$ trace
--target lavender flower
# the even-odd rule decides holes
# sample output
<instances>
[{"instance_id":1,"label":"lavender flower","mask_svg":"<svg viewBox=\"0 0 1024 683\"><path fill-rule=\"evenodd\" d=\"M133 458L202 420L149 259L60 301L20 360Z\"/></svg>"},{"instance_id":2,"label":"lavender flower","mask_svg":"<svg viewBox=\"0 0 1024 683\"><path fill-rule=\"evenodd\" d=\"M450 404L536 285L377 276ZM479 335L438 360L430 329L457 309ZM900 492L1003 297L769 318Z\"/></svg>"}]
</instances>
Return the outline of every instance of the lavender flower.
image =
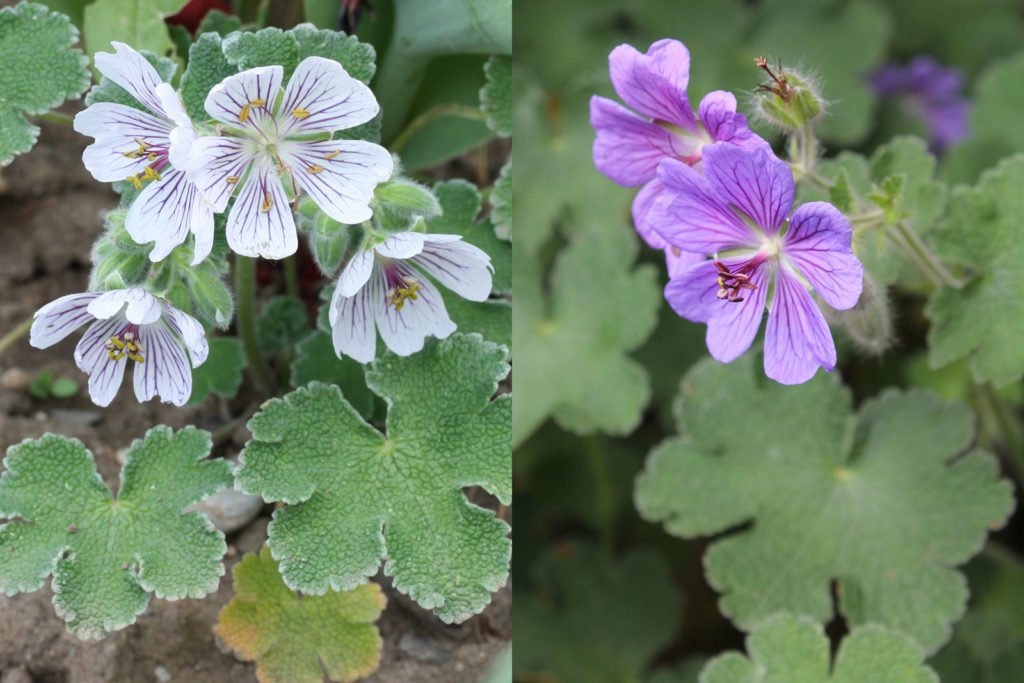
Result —
<instances>
[{"instance_id":1,"label":"lavender flower","mask_svg":"<svg viewBox=\"0 0 1024 683\"><path fill-rule=\"evenodd\" d=\"M88 322L92 322L76 347L74 355L77 366L89 375L90 398L99 406L108 406L118 391L129 361L135 363L134 388L137 399L142 402L159 395L162 401L182 406L191 395L192 379L191 367L197 367L207 360L208 346L203 328L197 320L140 288L69 294L37 310L30 334L30 345L42 349L54 345Z\"/></svg>"},{"instance_id":2,"label":"lavender flower","mask_svg":"<svg viewBox=\"0 0 1024 683\"><path fill-rule=\"evenodd\" d=\"M597 134L593 147L593 163L605 175L622 186L643 186L634 200L632 214L637 231L652 248L665 249L670 268L673 263L670 248L645 222L649 209L662 194L663 188L657 178L658 164L665 159L677 159L694 166L700 162L704 146L717 142L728 142L748 149L767 148L767 143L749 129L744 115L736 112L736 99L730 92L716 91L703 97L695 117L687 96L689 52L681 42L666 39L654 43L645 55L628 45L617 46L609 56L611 79L617 93L635 112L611 100L597 96L591 98L591 123Z\"/></svg>"},{"instance_id":3,"label":"lavender flower","mask_svg":"<svg viewBox=\"0 0 1024 683\"><path fill-rule=\"evenodd\" d=\"M713 357L727 364L749 349L757 333L769 295L773 291L766 332L764 365L767 376L785 385L807 382L820 366L831 372L836 363L836 351L827 323L809 291L813 289L830 307L841 310L854 307L862 291L863 266L852 252L850 223L833 205L821 201L802 204L786 222L793 205L794 185L790 168L766 149L748 151L732 145L715 145L704 149L702 174L678 160L663 160L658 175L666 189L647 216L650 223L668 244L686 245L687 250L714 255L685 268L668 283L664 294L676 313L692 321L707 323L707 345Z\"/></svg>"},{"instance_id":4,"label":"lavender flower","mask_svg":"<svg viewBox=\"0 0 1024 683\"><path fill-rule=\"evenodd\" d=\"M186 169L187 160L171 151L172 139L180 146L195 138L194 129L178 95L170 85L162 81L154 68L142 55L123 43L113 42L114 54L99 52L95 55L96 68L106 77L125 90L149 111L143 111L126 105L108 102L95 103L77 115L74 121L74 129L97 140L84 151L83 162L95 179L105 182L129 181L142 191L128 211L124 225L132 239L141 244L155 242L150 258L153 262L162 260L192 232L195 236L193 266L202 261L211 251L214 233L213 212L203 200Z\"/></svg>"},{"instance_id":5,"label":"lavender flower","mask_svg":"<svg viewBox=\"0 0 1024 683\"><path fill-rule=\"evenodd\" d=\"M376 357L376 326L387 347L400 356L409 355L422 349L426 337L446 338L457 328L448 315L440 293L427 276L431 277L463 298L473 301L483 301L488 298L492 287L492 268L487 254L456 235L404 232L392 235L382 242L368 244L347 264L340 277L332 298L329 316L335 349L339 356L347 355L362 363L368 363Z\"/></svg>"},{"instance_id":6,"label":"lavender flower","mask_svg":"<svg viewBox=\"0 0 1024 683\"><path fill-rule=\"evenodd\" d=\"M220 135L200 138L191 143L191 154L201 191L217 212L223 211L236 189L240 190L226 222L229 247L241 255L280 259L293 254L297 248L296 228L283 180L291 176L293 193L302 188L328 216L341 223L354 224L368 220L372 213L369 207L375 185L389 178L394 165L389 151L365 140L330 140L331 133L371 121L380 109L371 89L349 75L337 61L309 56L297 66L286 88L282 88L283 68L277 65L250 69L225 79L210 91L204 107L220 125Z\"/></svg>"},{"instance_id":7,"label":"lavender flower","mask_svg":"<svg viewBox=\"0 0 1024 683\"><path fill-rule=\"evenodd\" d=\"M969 130L970 104L962 95L964 80L963 74L957 69L943 66L930 56L920 54L903 67L893 64L886 65L870 76L870 83L877 93L883 96L900 97L910 115L923 121L929 128L931 145L934 151L940 151L967 137Z\"/></svg>"}]
</instances>

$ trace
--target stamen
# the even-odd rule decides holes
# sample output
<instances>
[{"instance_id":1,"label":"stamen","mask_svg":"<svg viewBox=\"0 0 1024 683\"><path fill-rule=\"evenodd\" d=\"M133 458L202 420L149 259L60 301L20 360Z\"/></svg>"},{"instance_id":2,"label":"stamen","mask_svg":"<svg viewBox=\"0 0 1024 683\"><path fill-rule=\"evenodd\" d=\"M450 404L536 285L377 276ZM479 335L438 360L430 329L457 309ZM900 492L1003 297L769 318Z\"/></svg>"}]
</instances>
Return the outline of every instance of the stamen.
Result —
<instances>
[{"instance_id":1,"label":"stamen","mask_svg":"<svg viewBox=\"0 0 1024 683\"><path fill-rule=\"evenodd\" d=\"M147 166L143 174L141 179L144 181L151 181L155 180L157 181L161 180L162 175L151 166Z\"/></svg>"},{"instance_id":2,"label":"stamen","mask_svg":"<svg viewBox=\"0 0 1024 683\"><path fill-rule=\"evenodd\" d=\"M254 99L243 105L243 106L239 114L239 122L245 123L249 117L252 107L262 107L266 104L266 100L262 99Z\"/></svg>"},{"instance_id":3,"label":"stamen","mask_svg":"<svg viewBox=\"0 0 1024 683\"><path fill-rule=\"evenodd\" d=\"M750 274L765 260L756 258L744 264L736 272L731 272L725 264L719 261L714 262L717 272L717 281L719 289L716 295L718 299L736 303L745 301L741 294L743 290L755 290L758 286L750 280Z\"/></svg>"},{"instance_id":4,"label":"stamen","mask_svg":"<svg viewBox=\"0 0 1024 683\"><path fill-rule=\"evenodd\" d=\"M337 150L324 154L324 158L329 160L333 159L338 156L341 152L341 150Z\"/></svg>"},{"instance_id":5,"label":"stamen","mask_svg":"<svg viewBox=\"0 0 1024 683\"><path fill-rule=\"evenodd\" d=\"M126 178L126 181L130 181L138 191L143 189L142 183L138 175L133 175Z\"/></svg>"},{"instance_id":6,"label":"stamen","mask_svg":"<svg viewBox=\"0 0 1024 683\"><path fill-rule=\"evenodd\" d=\"M291 111L292 116L298 119L304 119L310 116L310 112L302 108L296 108Z\"/></svg>"},{"instance_id":7,"label":"stamen","mask_svg":"<svg viewBox=\"0 0 1024 683\"><path fill-rule=\"evenodd\" d=\"M764 91L772 92L787 102L791 96L793 91L784 73L781 62L777 65L778 75L776 75L768 65L767 57L760 56L754 59L756 66L766 72L771 79L772 83L758 85L756 89Z\"/></svg>"},{"instance_id":8,"label":"stamen","mask_svg":"<svg viewBox=\"0 0 1024 683\"><path fill-rule=\"evenodd\" d=\"M237 176L235 176L231 175L233 176L229 176L224 180L229 184L236 184L241 179Z\"/></svg>"},{"instance_id":9,"label":"stamen","mask_svg":"<svg viewBox=\"0 0 1024 683\"><path fill-rule=\"evenodd\" d=\"M401 311L406 301L418 299L418 293L422 288L420 284L413 278L403 278L404 287L399 286L388 290L386 294L388 299L388 304L393 305L396 311Z\"/></svg>"},{"instance_id":10,"label":"stamen","mask_svg":"<svg viewBox=\"0 0 1024 683\"><path fill-rule=\"evenodd\" d=\"M150 144L140 138L136 137L134 140L138 146L137 149L123 153L124 156L128 158L140 158L147 155L147 152L151 146ZM156 157L155 153L149 153L153 156L149 157L154 160Z\"/></svg>"},{"instance_id":11,"label":"stamen","mask_svg":"<svg viewBox=\"0 0 1024 683\"><path fill-rule=\"evenodd\" d=\"M306 168L307 172L311 174L318 174L324 171L324 167L319 165L314 164Z\"/></svg>"},{"instance_id":12,"label":"stamen","mask_svg":"<svg viewBox=\"0 0 1024 683\"><path fill-rule=\"evenodd\" d=\"M112 336L105 345L108 354L108 358L112 361L118 361L126 357L138 363L144 363L145 361L141 342L137 341L134 333L130 329L126 329L118 335Z\"/></svg>"},{"instance_id":13,"label":"stamen","mask_svg":"<svg viewBox=\"0 0 1024 683\"><path fill-rule=\"evenodd\" d=\"M261 208L261 213L268 213L273 205L273 198L271 192L268 190L264 190L264 199Z\"/></svg>"}]
</instances>

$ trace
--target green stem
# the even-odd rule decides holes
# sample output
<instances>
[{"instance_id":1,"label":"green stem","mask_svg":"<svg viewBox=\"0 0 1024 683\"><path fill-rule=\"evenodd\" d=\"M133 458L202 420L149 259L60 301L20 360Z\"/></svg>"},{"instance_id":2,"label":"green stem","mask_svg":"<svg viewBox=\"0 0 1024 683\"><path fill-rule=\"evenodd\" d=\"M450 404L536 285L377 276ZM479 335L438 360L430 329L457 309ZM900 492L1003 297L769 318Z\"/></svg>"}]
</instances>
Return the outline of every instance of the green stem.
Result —
<instances>
[{"instance_id":1,"label":"green stem","mask_svg":"<svg viewBox=\"0 0 1024 683\"><path fill-rule=\"evenodd\" d=\"M275 387L273 376L260 349L255 324L255 283L256 259L237 255L235 261L235 286L237 301L236 309L238 330L248 362L248 366L256 382L265 390L273 391Z\"/></svg>"},{"instance_id":2,"label":"green stem","mask_svg":"<svg viewBox=\"0 0 1024 683\"><path fill-rule=\"evenodd\" d=\"M35 317L31 316L23 321L0 339L0 356L9 347L28 333Z\"/></svg>"},{"instance_id":3,"label":"green stem","mask_svg":"<svg viewBox=\"0 0 1024 683\"><path fill-rule=\"evenodd\" d=\"M978 398L986 403L992 419L1015 466L1018 476L1024 476L1024 431L1021 427L1018 417L1014 414L1013 409L990 384L984 384L976 387Z\"/></svg>"},{"instance_id":4,"label":"green stem","mask_svg":"<svg viewBox=\"0 0 1024 683\"><path fill-rule=\"evenodd\" d=\"M285 283L286 294L295 298L300 299L300 288L297 258L294 254L284 259Z\"/></svg>"},{"instance_id":5,"label":"green stem","mask_svg":"<svg viewBox=\"0 0 1024 683\"><path fill-rule=\"evenodd\" d=\"M947 286L959 290L964 284L952 275L941 261L932 252L919 236L906 222L901 220L892 226L894 231L900 235L903 241L918 262L924 275L940 286Z\"/></svg>"},{"instance_id":6,"label":"green stem","mask_svg":"<svg viewBox=\"0 0 1024 683\"><path fill-rule=\"evenodd\" d=\"M397 153L401 151L415 135L424 127L438 118L453 116L480 121L486 121L486 115L475 107L453 103L443 103L435 106L412 120L401 133L397 135L391 145L392 151Z\"/></svg>"},{"instance_id":7,"label":"green stem","mask_svg":"<svg viewBox=\"0 0 1024 683\"><path fill-rule=\"evenodd\" d=\"M604 444L601 436L591 436L586 438L585 449L594 479L595 493L595 505L603 543L610 552L614 546L614 521L613 517L614 507L613 492L605 458Z\"/></svg>"},{"instance_id":8,"label":"green stem","mask_svg":"<svg viewBox=\"0 0 1024 683\"><path fill-rule=\"evenodd\" d=\"M73 117L56 111L49 111L38 115L36 117L42 120L70 127L73 125Z\"/></svg>"}]
</instances>

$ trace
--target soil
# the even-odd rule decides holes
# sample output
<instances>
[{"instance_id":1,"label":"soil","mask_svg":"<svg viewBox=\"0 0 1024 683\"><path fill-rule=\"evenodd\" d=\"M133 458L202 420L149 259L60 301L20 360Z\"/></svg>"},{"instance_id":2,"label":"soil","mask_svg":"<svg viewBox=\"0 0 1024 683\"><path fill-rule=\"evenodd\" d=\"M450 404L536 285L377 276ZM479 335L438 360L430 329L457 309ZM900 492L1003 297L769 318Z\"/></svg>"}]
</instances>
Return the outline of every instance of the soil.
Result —
<instances>
[{"instance_id":1,"label":"soil","mask_svg":"<svg viewBox=\"0 0 1024 683\"><path fill-rule=\"evenodd\" d=\"M247 527L229 536L226 572L217 592L204 599L169 602L154 598L135 624L98 642L80 640L68 633L52 608L50 586L35 593L0 598L0 683L130 683L178 681L213 683L256 681L254 664L241 662L219 648L212 632L219 611L231 598L230 572L243 554L256 551L264 541L269 508ZM88 175L79 159L87 141L69 128L44 123L38 147L0 171L0 336L15 327L44 304L62 295L86 290L89 271L89 251L102 226L102 213L116 205L116 195ZM32 378L45 369L78 380L84 389L71 399L34 400L24 389L0 387L0 449L51 432L81 439L94 453L101 476L115 490L120 466L117 453L155 424L166 424L177 428L191 423L214 432L242 413L256 396L244 394L231 402L209 399L203 406L181 409L153 402L138 404L127 385L107 410L94 407L84 390L85 378L74 365L72 354L77 334L47 351L32 349L23 338L0 356L0 381L17 386L17 376ZM379 624L384 641L380 670L366 680L375 683L455 683L480 681L489 664L507 645L511 637L511 592L506 586L483 613L459 626L447 626L393 590L381 576L389 602ZM246 438L244 427L215 454L233 458Z\"/></svg>"}]
</instances>

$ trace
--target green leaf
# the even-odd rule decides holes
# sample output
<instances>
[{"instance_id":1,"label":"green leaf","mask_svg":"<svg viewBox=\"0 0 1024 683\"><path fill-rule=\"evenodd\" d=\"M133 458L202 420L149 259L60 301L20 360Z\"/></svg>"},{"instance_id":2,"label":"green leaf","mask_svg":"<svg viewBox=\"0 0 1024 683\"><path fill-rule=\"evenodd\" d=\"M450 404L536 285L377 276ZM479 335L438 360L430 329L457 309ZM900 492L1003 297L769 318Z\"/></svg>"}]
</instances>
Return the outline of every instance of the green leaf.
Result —
<instances>
[{"instance_id":1,"label":"green leaf","mask_svg":"<svg viewBox=\"0 0 1024 683\"><path fill-rule=\"evenodd\" d=\"M541 558L534 573L539 589L535 594L515 598L515 674L525 680L582 681L589 683L615 683L638 680L653 656L673 638L681 612L681 598L663 561L653 552L640 549L615 560L596 546L581 543L565 544Z\"/></svg>"},{"instance_id":2,"label":"green leaf","mask_svg":"<svg viewBox=\"0 0 1024 683\"><path fill-rule=\"evenodd\" d=\"M513 683L513 665L512 648L510 644L493 660L482 683Z\"/></svg>"},{"instance_id":3,"label":"green leaf","mask_svg":"<svg viewBox=\"0 0 1024 683\"><path fill-rule=\"evenodd\" d=\"M778 681L811 683L940 683L934 671L923 664L923 652L915 642L899 632L874 624L854 628L842 641L834 661L830 663L830 643L822 627L811 619L789 614L779 614L759 624L746 639L748 655L730 652L711 659L701 674L700 683L757 683L761 681Z\"/></svg>"},{"instance_id":4,"label":"green leaf","mask_svg":"<svg viewBox=\"0 0 1024 683\"><path fill-rule=\"evenodd\" d=\"M244 661L258 661L257 676L262 683L322 683L325 674L330 681L353 681L375 672L380 660L382 641L375 623L387 602L378 584L368 583L347 592L329 592L321 596L299 596L291 592L282 580L270 551L265 546L260 552L247 555L233 570L235 596L221 612L214 632Z\"/></svg>"},{"instance_id":5,"label":"green leaf","mask_svg":"<svg viewBox=\"0 0 1024 683\"><path fill-rule=\"evenodd\" d=\"M111 51L111 41L123 42L140 51L145 50L159 56L166 56L174 47L163 19L174 14L185 4L185 0L96 0L84 9L83 29L89 54L92 55L100 51Z\"/></svg>"},{"instance_id":6,"label":"green leaf","mask_svg":"<svg viewBox=\"0 0 1024 683\"><path fill-rule=\"evenodd\" d=\"M670 533L686 538L713 535L750 524L711 544L704 561L708 581L721 593L720 609L744 630L776 611L784 610L828 621L833 617L832 581L837 584L838 609L850 625L878 622L911 635L931 654L950 637L950 624L963 613L967 596L966 582L956 567L978 552L989 530L1001 527L1013 507L1012 486L999 478L995 459L978 449L963 453L973 439L972 414L961 404L944 404L929 393L886 391L851 414L851 396L834 375L820 375L804 385L788 387L765 380L750 353L728 366L705 359L686 375L676 408L681 436L665 441L650 454L645 473L638 478L636 500L642 517L663 523ZM738 396L746 407L739 423L733 417Z\"/></svg>"},{"instance_id":7,"label":"green leaf","mask_svg":"<svg viewBox=\"0 0 1024 683\"><path fill-rule=\"evenodd\" d=\"M203 17L196 30L196 34L200 40L203 33L212 32L217 34L221 37L225 37L231 33L242 29L242 21L238 16L225 13L217 9L210 9Z\"/></svg>"},{"instance_id":8,"label":"green leaf","mask_svg":"<svg viewBox=\"0 0 1024 683\"><path fill-rule=\"evenodd\" d=\"M366 384L365 373L363 365L349 357L339 358L335 352L330 334L318 329L297 344L295 358L291 367L291 386L300 387L315 381L336 385L340 387L345 398L363 417L368 419L373 416L375 407L375 397Z\"/></svg>"},{"instance_id":9,"label":"green leaf","mask_svg":"<svg viewBox=\"0 0 1024 683\"><path fill-rule=\"evenodd\" d=\"M44 400L50 397L52 388L54 383L54 376L52 370L44 367L32 380L28 385L27 389L29 394L33 397L40 400Z\"/></svg>"},{"instance_id":10,"label":"green leaf","mask_svg":"<svg viewBox=\"0 0 1024 683\"><path fill-rule=\"evenodd\" d=\"M612 434L627 434L636 427L650 395L650 383L643 366L625 354L640 347L655 327L661 298L652 265L632 266L637 251L635 235L625 226L607 233L582 232L560 253L551 276L550 294L546 294L535 258L515 257L516 304L513 311L514 348L519 359L514 379L520 391L531 399L517 404L513 442L518 445L546 419L552 416L561 427L581 435L600 431Z\"/></svg>"},{"instance_id":11,"label":"green leaf","mask_svg":"<svg viewBox=\"0 0 1024 683\"><path fill-rule=\"evenodd\" d=\"M486 82L484 86L480 91L480 108L487 116L487 124L489 128L501 137L510 137L512 133L512 59L508 56L495 55L488 59L484 67Z\"/></svg>"},{"instance_id":12,"label":"green leaf","mask_svg":"<svg viewBox=\"0 0 1024 683\"><path fill-rule=\"evenodd\" d=\"M967 266L975 275L962 289L942 288L930 300L926 312L932 323L928 333L929 359L932 367L940 367L967 356L972 374L977 383L991 382L999 386L1018 380L1024 373L1024 345L1020 344L1024 329L1024 299L1018 294L1024 290L1024 194L1020 190L1024 177L1024 155L1016 155L984 174L976 187L958 187L953 193L947 217L934 236L937 253L949 262Z\"/></svg>"},{"instance_id":13,"label":"green leaf","mask_svg":"<svg viewBox=\"0 0 1024 683\"><path fill-rule=\"evenodd\" d=\"M275 27L269 27L256 32L241 32L233 33L224 38L222 45L223 53L228 62L240 71L260 66L281 65L284 69L285 83L299 62L297 41L291 31L285 31Z\"/></svg>"},{"instance_id":14,"label":"green leaf","mask_svg":"<svg viewBox=\"0 0 1024 683\"><path fill-rule=\"evenodd\" d=\"M492 207L491 218L496 235L500 238L506 240L511 240L513 207L512 174L512 162L510 161L502 167L498 178L494 185L489 199Z\"/></svg>"},{"instance_id":15,"label":"green leaf","mask_svg":"<svg viewBox=\"0 0 1024 683\"><path fill-rule=\"evenodd\" d=\"M226 546L223 535L199 512L182 513L183 508L233 484L230 464L222 460L205 460L211 448L210 434L190 427L175 432L165 426L151 428L143 439L134 441L126 453L118 497L113 497L97 473L92 454L79 441L50 434L10 447L4 462L6 471L0 479L0 515L9 521L0 528L0 588L9 595L38 590L52 572L55 610L65 621L69 630L80 638L94 639L133 623L147 605L150 591L165 600L203 597L217 588Z\"/></svg>"},{"instance_id":16,"label":"green leaf","mask_svg":"<svg viewBox=\"0 0 1024 683\"><path fill-rule=\"evenodd\" d=\"M219 337L209 341L210 352L206 362L192 371L193 382L191 395L188 401L189 406L201 404L211 393L224 398L231 398L236 395L243 379L243 370L246 366L246 360L239 340L232 337Z\"/></svg>"},{"instance_id":17,"label":"green leaf","mask_svg":"<svg viewBox=\"0 0 1024 683\"><path fill-rule=\"evenodd\" d=\"M481 196L476 186L465 180L455 179L438 183L432 188L441 206L441 214L427 221L429 232L436 233L461 235L466 242L474 245L486 252L491 258L494 271L492 289L493 293L509 293L512 288L512 250L510 244L497 238L493 228L488 221L476 222L481 206Z\"/></svg>"},{"instance_id":18,"label":"green leaf","mask_svg":"<svg viewBox=\"0 0 1024 683\"><path fill-rule=\"evenodd\" d=\"M26 119L26 115L42 114L70 99L77 99L89 86L88 60L79 49L70 49L78 40L78 31L65 15L48 11L46 7L39 4L25 2L0 9L0 63L3 67L0 77L0 167L7 165L17 155L27 152L35 145L40 129Z\"/></svg>"},{"instance_id":19,"label":"green leaf","mask_svg":"<svg viewBox=\"0 0 1024 683\"><path fill-rule=\"evenodd\" d=\"M369 84L376 71L376 53L372 45L361 42L356 36L350 36L338 31L317 29L313 25L306 23L297 26L290 31L297 43L297 60L301 61L310 56L318 56L334 60L341 64L352 77Z\"/></svg>"},{"instance_id":20,"label":"green leaf","mask_svg":"<svg viewBox=\"0 0 1024 683\"><path fill-rule=\"evenodd\" d=\"M104 232L94 245L91 254L93 269L90 276L90 290L114 289L139 284L147 278L153 265L148 256L149 246L136 243L127 232L124 226L127 210L116 210L106 213Z\"/></svg>"},{"instance_id":21,"label":"green leaf","mask_svg":"<svg viewBox=\"0 0 1024 683\"><path fill-rule=\"evenodd\" d=\"M307 312L302 302L291 296L274 296L264 305L257 319L257 334L261 348L268 353L276 353L291 348L308 333L309 329Z\"/></svg>"},{"instance_id":22,"label":"green leaf","mask_svg":"<svg viewBox=\"0 0 1024 683\"><path fill-rule=\"evenodd\" d=\"M236 73L238 69L230 64L223 54L221 36L215 33L206 33L199 36L190 49L188 65L182 77L180 91L189 116L197 121L206 121L211 118L205 107L205 100L210 90L225 78Z\"/></svg>"},{"instance_id":23,"label":"green leaf","mask_svg":"<svg viewBox=\"0 0 1024 683\"><path fill-rule=\"evenodd\" d=\"M208 258L193 268L185 268L180 271L184 277L184 288L191 303L190 309L197 318L208 325L224 329L231 323L234 313L234 304L230 289L224 281L225 263L213 258Z\"/></svg>"},{"instance_id":24,"label":"green leaf","mask_svg":"<svg viewBox=\"0 0 1024 683\"><path fill-rule=\"evenodd\" d=\"M449 315L462 333L477 332L485 339L502 345L510 350L512 349L513 325L513 308L509 301L501 299L494 299L482 302L468 301L445 289L442 294Z\"/></svg>"},{"instance_id":25,"label":"green leaf","mask_svg":"<svg viewBox=\"0 0 1024 683\"><path fill-rule=\"evenodd\" d=\"M73 397L79 392L79 383L71 378L62 377L56 379L53 384L50 391L53 397L64 399Z\"/></svg>"},{"instance_id":26,"label":"green leaf","mask_svg":"<svg viewBox=\"0 0 1024 683\"><path fill-rule=\"evenodd\" d=\"M492 398L498 384L508 373L507 351L474 335L454 335L443 341L430 340L422 352L404 358L387 353L372 364L366 376L369 388L389 402L386 436L364 421L336 387L315 383L269 402L247 425L254 436L240 456L239 481L246 492L286 504L275 511L268 541L289 587L311 594L350 589L377 573L381 559L387 559L383 572L394 577L394 586L447 623L461 621L482 610L507 578L511 544L507 525L491 512L468 503L461 488L479 485L507 505L511 497L510 451L511 394Z\"/></svg>"}]
</instances>

